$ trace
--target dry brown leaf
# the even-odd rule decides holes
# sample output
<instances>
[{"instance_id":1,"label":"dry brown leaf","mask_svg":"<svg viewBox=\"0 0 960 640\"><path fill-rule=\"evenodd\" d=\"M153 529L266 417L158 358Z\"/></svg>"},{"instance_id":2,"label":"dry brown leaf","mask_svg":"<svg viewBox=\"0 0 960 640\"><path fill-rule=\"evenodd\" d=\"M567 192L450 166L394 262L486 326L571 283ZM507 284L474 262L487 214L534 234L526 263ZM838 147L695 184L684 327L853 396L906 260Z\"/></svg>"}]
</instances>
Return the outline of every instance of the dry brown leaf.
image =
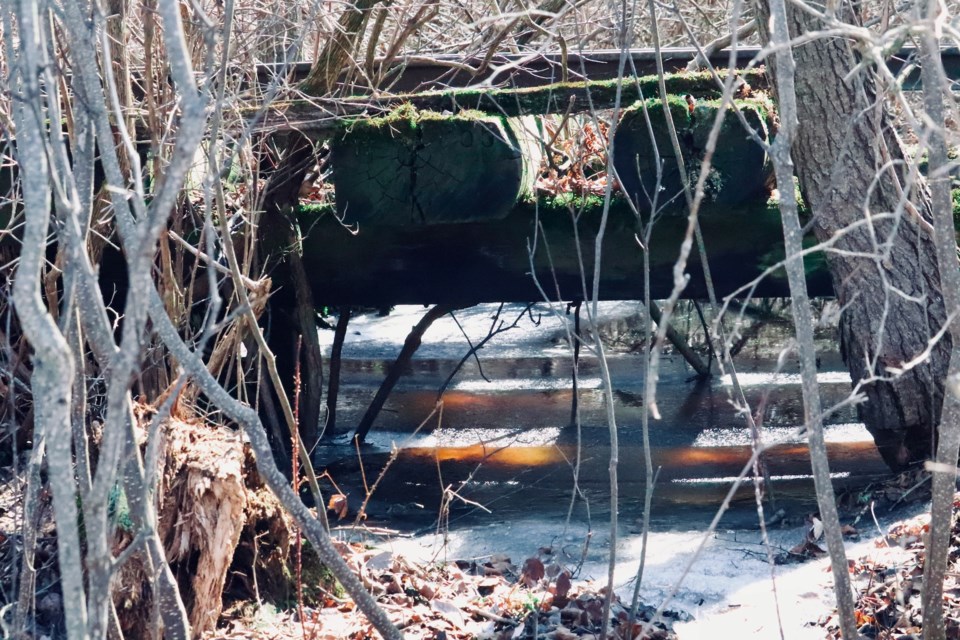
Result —
<instances>
[{"instance_id":1,"label":"dry brown leaf","mask_svg":"<svg viewBox=\"0 0 960 640\"><path fill-rule=\"evenodd\" d=\"M332 511L337 515L339 521L345 519L348 515L349 510L347 496L343 494L332 494L328 501L327 510Z\"/></svg>"},{"instance_id":2,"label":"dry brown leaf","mask_svg":"<svg viewBox=\"0 0 960 640\"><path fill-rule=\"evenodd\" d=\"M522 573L522 579L530 588L538 582L545 576L545 568L542 561L535 557L530 557L524 563Z\"/></svg>"},{"instance_id":3,"label":"dry brown leaf","mask_svg":"<svg viewBox=\"0 0 960 640\"><path fill-rule=\"evenodd\" d=\"M432 600L437 594L437 589L435 585L430 582L424 582L419 585L418 590L421 596L427 600Z\"/></svg>"},{"instance_id":4,"label":"dry brown leaf","mask_svg":"<svg viewBox=\"0 0 960 640\"><path fill-rule=\"evenodd\" d=\"M445 619L460 629L466 627L466 617L459 607L450 601L436 599L431 602L431 608L438 613Z\"/></svg>"},{"instance_id":5,"label":"dry brown leaf","mask_svg":"<svg viewBox=\"0 0 960 640\"><path fill-rule=\"evenodd\" d=\"M557 577L555 591L555 596L560 599L566 598L569 593L572 583L569 572L568 571L564 571Z\"/></svg>"},{"instance_id":6,"label":"dry brown leaf","mask_svg":"<svg viewBox=\"0 0 960 640\"><path fill-rule=\"evenodd\" d=\"M826 552L812 541L806 540L789 550L789 553L795 555L815 558L824 555Z\"/></svg>"}]
</instances>

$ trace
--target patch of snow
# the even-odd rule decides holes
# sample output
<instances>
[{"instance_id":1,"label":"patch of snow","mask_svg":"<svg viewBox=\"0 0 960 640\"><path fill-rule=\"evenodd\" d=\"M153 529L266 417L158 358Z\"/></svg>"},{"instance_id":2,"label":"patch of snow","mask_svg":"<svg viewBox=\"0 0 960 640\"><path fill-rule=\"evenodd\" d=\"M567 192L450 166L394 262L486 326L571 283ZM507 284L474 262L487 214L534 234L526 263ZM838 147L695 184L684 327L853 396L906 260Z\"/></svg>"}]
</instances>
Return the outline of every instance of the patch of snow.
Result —
<instances>
[{"instance_id":1,"label":"patch of snow","mask_svg":"<svg viewBox=\"0 0 960 640\"><path fill-rule=\"evenodd\" d=\"M692 621L676 624L675 629L683 640L711 640L742 637L779 638L781 626L784 640L821 640L826 632L817 622L834 611L833 584L827 557L799 564L771 566L759 531L719 531L709 536L700 531L654 531L650 532L640 599L653 607L672 594L665 608L684 611L694 616ZM548 522L531 515L530 519L499 522L409 538L392 539L379 546L420 562L481 559L503 553L518 565L544 547L552 548L553 554L541 557L546 565L556 561L571 569L586 555L578 580L593 580L600 585L606 583L609 536L604 524L595 525L592 532L582 523L571 523L565 530L563 521ZM618 541L615 580L617 592L625 603L630 603L642 542L640 534L621 530ZM903 549L884 547L868 537L860 542L847 542L846 549L848 559L869 558L892 566L910 557ZM806 527L770 530L770 543L774 555L804 540ZM691 566L691 559L702 544L702 550Z\"/></svg>"},{"instance_id":2,"label":"patch of snow","mask_svg":"<svg viewBox=\"0 0 960 640\"><path fill-rule=\"evenodd\" d=\"M738 372L737 376L740 387L797 385L801 385L801 377L799 373L749 372ZM851 384L851 377L847 371L824 371L817 374L817 380L820 385L829 384ZM721 384L725 386L732 386L732 380L730 374L726 374L721 377Z\"/></svg>"},{"instance_id":3,"label":"patch of snow","mask_svg":"<svg viewBox=\"0 0 960 640\"><path fill-rule=\"evenodd\" d=\"M734 427L721 427L705 429L698 434L692 446L697 447L741 446L750 446L752 442L749 431L738 425ZM834 443L872 442L872 438L863 423L852 423L824 424L824 437L826 442ZM762 440L765 444L794 443L806 443L806 436L802 435L801 425L794 426L765 426L762 430Z\"/></svg>"},{"instance_id":4,"label":"patch of snow","mask_svg":"<svg viewBox=\"0 0 960 640\"><path fill-rule=\"evenodd\" d=\"M449 387L453 390L474 392L495 391L530 391L569 390L573 388L570 378L529 378L495 379L488 382L482 379L470 379L458 381ZM598 377L578 378L578 388L582 390L591 390L602 389L602 379Z\"/></svg>"},{"instance_id":5,"label":"patch of snow","mask_svg":"<svg viewBox=\"0 0 960 640\"><path fill-rule=\"evenodd\" d=\"M670 480L671 483L678 484L730 484L738 479L733 476L727 476L723 477L676 478ZM770 476L770 481L782 481L789 480L810 479L814 477L810 474L779 474ZM849 471L830 473L831 479L845 479L851 476Z\"/></svg>"},{"instance_id":6,"label":"patch of snow","mask_svg":"<svg viewBox=\"0 0 960 640\"><path fill-rule=\"evenodd\" d=\"M525 309L525 304L513 303L504 305L495 325L494 320L499 304L482 304L454 312L457 322L448 315L434 322L424 335L415 358L460 358L470 349L465 333L475 345L487 336L492 327L512 324ZM542 303L534 305L530 314L524 314L515 327L496 335L482 349L482 354L508 358L529 355L531 346L542 348L541 355L562 355L571 351L567 345L564 322L572 321L572 317L565 314L566 305L551 305ZM373 312L359 315L350 319L344 343L344 357L357 358L394 358L412 327L427 313L424 307L417 305L398 305L385 317ZM633 301L606 301L599 304L597 318L600 323L631 317L638 313L638 303ZM333 331L320 331L321 344L328 350L333 340ZM586 308L582 312L582 325L586 327ZM532 321L539 319L539 325Z\"/></svg>"}]
</instances>

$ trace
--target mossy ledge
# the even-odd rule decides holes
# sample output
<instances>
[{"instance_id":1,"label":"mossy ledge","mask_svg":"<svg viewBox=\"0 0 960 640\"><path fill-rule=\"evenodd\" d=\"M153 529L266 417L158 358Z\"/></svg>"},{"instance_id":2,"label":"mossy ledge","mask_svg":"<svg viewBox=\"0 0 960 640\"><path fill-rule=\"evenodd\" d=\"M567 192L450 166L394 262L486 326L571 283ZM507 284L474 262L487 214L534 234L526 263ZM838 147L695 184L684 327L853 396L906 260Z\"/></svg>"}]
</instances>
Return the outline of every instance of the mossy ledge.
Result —
<instances>
[{"instance_id":1,"label":"mossy ledge","mask_svg":"<svg viewBox=\"0 0 960 640\"><path fill-rule=\"evenodd\" d=\"M374 119L386 117L402 105L408 104L420 111L431 111L440 114L483 113L507 117L555 113L581 113L589 110L614 108L620 87L620 105L625 108L637 101L659 96L659 78L655 75L634 78L625 78L621 81L611 80L558 83L532 88L506 89L471 88L381 96L353 96L331 102L324 99L305 99L276 102L269 109L261 129L276 131L296 130L315 135L328 135L341 126L344 119ZM715 99L721 96L720 88L710 72L670 74L664 78L668 94L677 95L689 94L698 99ZM752 87L763 88L768 84L763 72L754 69L736 72L737 76ZM340 115L331 118L331 110ZM251 109L251 117L257 112Z\"/></svg>"}]
</instances>

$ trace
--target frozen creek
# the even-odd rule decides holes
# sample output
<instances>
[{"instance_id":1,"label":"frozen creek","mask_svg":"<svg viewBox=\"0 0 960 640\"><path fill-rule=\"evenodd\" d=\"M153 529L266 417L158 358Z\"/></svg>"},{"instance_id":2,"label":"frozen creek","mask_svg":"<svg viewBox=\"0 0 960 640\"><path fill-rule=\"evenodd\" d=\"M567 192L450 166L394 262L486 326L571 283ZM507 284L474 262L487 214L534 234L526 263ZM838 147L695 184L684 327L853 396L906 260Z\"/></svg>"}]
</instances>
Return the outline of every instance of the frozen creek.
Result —
<instances>
[{"instance_id":1,"label":"frozen creek","mask_svg":"<svg viewBox=\"0 0 960 640\"><path fill-rule=\"evenodd\" d=\"M472 357L446 390L442 420L433 417L415 432L433 408L438 390L468 348L485 337L497 305L481 305L444 319L429 329L417 356L389 400L361 452L363 470L371 481L390 460L392 448L399 450L369 506L371 521L402 529L407 535L378 543L414 560L468 559L506 553L516 564L549 546L553 559L570 568L582 563L579 578L606 581L609 540L608 437L603 408L602 379L595 359L584 353L580 370L581 430L570 428L571 356L563 323L570 317L542 306L534 311L539 327L524 317L516 328L494 337L478 354L481 368ZM679 357L665 358L657 398L663 419L651 422L652 455L658 472L641 598L654 607L672 594L668 608L689 612L695 619L676 627L682 638L780 637L779 621L786 639L822 638L825 631L814 623L832 609L833 587L826 559L771 568L759 533L752 485L746 484L712 536L703 533L751 450L744 419L731 403L729 375L699 385L689 380L692 373ZM792 526L777 525L768 532L773 554L781 553L804 539L803 517L816 510L803 438L797 431L803 415L797 374L789 367L774 375L775 359L756 355L738 359L739 377L752 408L766 400L764 441L776 443L768 462L778 505ZM641 358L622 349L609 358L620 438L620 494L615 588L629 602L639 559L644 470L640 434L643 380ZM351 321L345 345L338 427L347 430L359 419L407 332L425 311L418 307L397 307L389 316L361 315ZM837 490L855 491L886 472L865 430L849 409L832 416L826 429ZM345 434L338 445L321 448L314 454L358 505L364 495L358 455ZM824 352L819 378L826 403L839 402L849 390L849 379L835 354ZM636 324L637 303L601 303L600 323L614 340ZM869 514L857 524L864 540L848 543L848 558L898 552L873 545L876 527ZM586 500L576 499L568 524L577 441L582 445L578 487ZM440 517L442 486L452 486L464 500L454 499ZM523 307L510 305L500 315L511 324ZM329 348L333 333L325 330L320 336ZM879 517L882 529L892 521Z\"/></svg>"}]
</instances>

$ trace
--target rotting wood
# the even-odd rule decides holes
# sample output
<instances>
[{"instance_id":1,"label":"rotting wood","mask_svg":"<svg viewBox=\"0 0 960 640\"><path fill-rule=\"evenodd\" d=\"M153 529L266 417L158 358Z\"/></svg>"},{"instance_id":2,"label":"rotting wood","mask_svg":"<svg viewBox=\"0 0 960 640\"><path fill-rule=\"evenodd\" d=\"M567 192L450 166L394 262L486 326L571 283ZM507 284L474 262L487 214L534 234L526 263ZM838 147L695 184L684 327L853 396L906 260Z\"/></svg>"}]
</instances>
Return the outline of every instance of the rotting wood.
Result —
<instances>
[{"instance_id":1,"label":"rotting wood","mask_svg":"<svg viewBox=\"0 0 960 640\"><path fill-rule=\"evenodd\" d=\"M289 567L293 521L259 475L251 447L243 442L238 431L189 420L171 419L162 465L159 492L159 533L189 609L194 638L215 630L224 597L255 597L277 603L288 600L295 587ZM114 577L113 595L121 629L127 637L147 637L155 626L153 616L157 595L145 555L137 550ZM115 511L119 525L114 538L114 552L120 554L133 540L122 493L117 494ZM306 554L305 571L322 582L311 587L331 587L330 577L314 553Z\"/></svg>"},{"instance_id":2,"label":"rotting wood","mask_svg":"<svg viewBox=\"0 0 960 640\"><path fill-rule=\"evenodd\" d=\"M168 431L168 439L161 485L158 491L159 507L159 529L169 562L193 569L179 572L186 584L181 584L181 592L189 593L187 600L191 625L195 638L215 629L222 607L222 593L227 573L244 524L247 499L243 476L244 450L239 433L227 429L177 422Z\"/></svg>"}]
</instances>

